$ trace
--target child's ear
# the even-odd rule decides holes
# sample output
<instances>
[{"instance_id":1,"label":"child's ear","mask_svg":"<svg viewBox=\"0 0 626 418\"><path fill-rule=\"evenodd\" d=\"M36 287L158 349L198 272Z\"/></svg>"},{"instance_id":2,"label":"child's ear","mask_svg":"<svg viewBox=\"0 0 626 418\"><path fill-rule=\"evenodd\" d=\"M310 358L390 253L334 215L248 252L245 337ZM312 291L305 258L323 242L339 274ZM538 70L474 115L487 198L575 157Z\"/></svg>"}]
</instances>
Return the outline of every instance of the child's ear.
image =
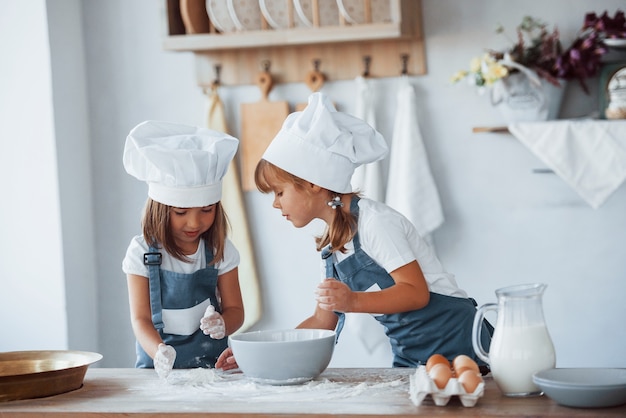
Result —
<instances>
[{"instance_id":1,"label":"child's ear","mask_svg":"<svg viewBox=\"0 0 626 418\"><path fill-rule=\"evenodd\" d=\"M317 193L321 191L322 189L322 187L315 184L309 182L309 186L311 191L315 193Z\"/></svg>"}]
</instances>

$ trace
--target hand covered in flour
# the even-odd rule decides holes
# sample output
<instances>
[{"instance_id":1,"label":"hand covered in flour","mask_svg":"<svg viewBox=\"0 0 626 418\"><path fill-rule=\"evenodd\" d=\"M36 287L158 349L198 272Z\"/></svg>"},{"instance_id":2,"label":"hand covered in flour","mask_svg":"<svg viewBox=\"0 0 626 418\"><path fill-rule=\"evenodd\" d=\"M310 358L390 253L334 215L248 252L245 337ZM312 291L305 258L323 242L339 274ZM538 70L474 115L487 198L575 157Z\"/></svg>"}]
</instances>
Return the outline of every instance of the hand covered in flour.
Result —
<instances>
[{"instance_id":1,"label":"hand covered in flour","mask_svg":"<svg viewBox=\"0 0 626 418\"><path fill-rule=\"evenodd\" d=\"M316 292L316 300L320 308L327 311L346 312L351 312L355 298L355 294L347 285L336 279L328 278L321 282L318 286Z\"/></svg>"},{"instance_id":2,"label":"hand covered in flour","mask_svg":"<svg viewBox=\"0 0 626 418\"><path fill-rule=\"evenodd\" d=\"M214 339L221 339L225 337L225 323L223 318L221 314L215 310L214 306L209 305L206 310L204 316L200 322L200 328L204 334L209 336Z\"/></svg>"},{"instance_id":3,"label":"hand covered in flour","mask_svg":"<svg viewBox=\"0 0 626 418\"><path fill-rule=\"evenodd\" d=\"M159 345L153 361L155 370L159 377L165 380L173 368L176 356L176 351L172 346L161 343Z\"/></svg>"}]
</instances>

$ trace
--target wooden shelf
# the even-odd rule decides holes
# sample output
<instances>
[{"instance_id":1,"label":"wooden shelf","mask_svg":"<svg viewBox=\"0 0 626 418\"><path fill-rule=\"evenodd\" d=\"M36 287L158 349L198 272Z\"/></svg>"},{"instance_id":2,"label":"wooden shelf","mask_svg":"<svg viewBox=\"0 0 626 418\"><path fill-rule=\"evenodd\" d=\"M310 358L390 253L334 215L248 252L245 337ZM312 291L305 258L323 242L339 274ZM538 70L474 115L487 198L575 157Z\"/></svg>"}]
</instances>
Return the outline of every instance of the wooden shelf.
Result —
<instances>
[{"instance_id":1,"label":"wooden shelf","mask_svg":"<svg viewBox=\"0 0 626 418\"><path fill-rule=\"evenodd\" d=\"M495 126L493 127L473 127L472 130L473 133L509 133L508 127L504 126Z\"/></svg>"},{"instance_id":2,"label":"wooden shelf","mask_svg":"<svg viewBox=\"0 0 626 418\"><path fill-rule=\"evenodd\" d=\"M206 22L207 33L190 33L185 28L178 0L167 0L167 14L168 34L163 41L163 49L171 51L192 51L196 56L197 83L206 88L215 81L215 66L221 66L220 79L221 84L253 84L264 63L270 63L270 72L275 83L303 82L308 71L313 70L313 61L319 62L319 69L327 80L340 80L351 79L364 72L364 57L370 57L369 72L370 77L387 77L400 75L404 69L408 75L421 75L426 73L425 55L422 31L421 0L389 0L392 22L350 25L341 20L338 26L326 26L310 28L295 28L280 30L270 29L224 33L217 33L210 23ZM409 60L402 61L405 55Z\"/></svg>"},{"instance_id":3,"label":"wooden shelf","mask_svg":"<svg viewBox=\"0 0 626 418\"><path fill-rule=\"evenodd\" d=\"M163 43L164 49L178 51L211 51L231 49L241 49L263 47L279 47L293 45L306 45L324 43L359 42L387 40L412 39L416 34L403 32L400 23L377 23L363 24L356 26L340 26L329 28L300 28L280 30L262 30L239 32L224 34L206 34L176 35L167 37Z\"/></svg>"}]
</instances>

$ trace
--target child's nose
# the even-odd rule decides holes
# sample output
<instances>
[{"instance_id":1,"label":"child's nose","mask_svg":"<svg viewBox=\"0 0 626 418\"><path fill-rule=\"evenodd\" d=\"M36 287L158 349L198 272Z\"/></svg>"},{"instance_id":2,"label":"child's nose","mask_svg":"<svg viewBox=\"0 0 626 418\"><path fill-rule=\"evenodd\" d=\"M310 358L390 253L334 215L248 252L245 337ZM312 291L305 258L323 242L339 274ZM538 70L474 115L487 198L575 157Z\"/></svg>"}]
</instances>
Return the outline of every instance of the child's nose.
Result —
<instances>
[{"instance_id":1,"label":"child's nose","mask_svg":"<svg viewBox=\"0 0 626 418\"><path fill-rule=\"evenodd\" d=\"M187 224L192 227L196 226L200 223L199 221L199 217L198 215L192 214L187 219Z\"/></svg>"}]
</instances>

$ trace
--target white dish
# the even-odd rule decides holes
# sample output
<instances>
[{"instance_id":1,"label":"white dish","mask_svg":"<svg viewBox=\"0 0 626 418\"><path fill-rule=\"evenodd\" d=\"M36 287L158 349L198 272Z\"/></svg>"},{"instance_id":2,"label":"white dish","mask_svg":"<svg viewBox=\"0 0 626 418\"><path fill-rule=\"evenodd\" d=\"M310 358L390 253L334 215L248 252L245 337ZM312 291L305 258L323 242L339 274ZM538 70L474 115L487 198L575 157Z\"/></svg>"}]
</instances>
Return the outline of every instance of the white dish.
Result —
<instances>
[{"instance_id":1,"label":"white dish","mask_svg":"<svg viewBox=\"0 0 626 418\"><path fill-rule=\"evenodd\" d=\"M334 26L339 25L339 9L336 0L318 0L320 26ZM306 27L314 27L313 8L312 0L294 0L294 5L296 13L299 18Z\"/></svg>"},{"instance_id":2,"label":"white dish","mask_svg":"<svg viewBox=\"0 0 626 418\"><path fill-rule=\"evenodd\" d=\"M236 28L241 31L252 30L262 30L262 17L258 0L227 0L227 6L232 20Z\"/></svg>"},{"instance_id":3,"label":"white dish","mask_svg":"<svg viewBox=\"0 0 626 418\"><path fill-rule=\"evenodd\" d=\"M270 26L275 29L286 29L290 27L289 9L290 5L293 13L293 0L259 0L260 11ZM295 27L302 27L303 23L299 19L292 15L293 24L290 26Z\"/></svg>"},{"instance_id":4,"label":"white dish","mask_svg":"<svg viewBox=\"0 0 626 418\"><path fill-rule=\"evenodd\" d=\"M228 5L225 0L207 0L206 3L207 12L212 23L222 33L234 32L238 29L231 17Z\"/></svg>"},{"instance_id":5,"label":"white dish","mask_svg":"<svg viewBox=\"0 0 626 418\"><path fill-rule=\"evenodd\" d=\"M365 5L363 0L336 0L340 12L349 23L354 24L361 24L366 23ZM371 9L371 20L373 23L386 22L391 22L391 9L390 0L369 0Z\"/></svg>"},{"instance_id":6,"label":"white dish","mask_svg":"<svg viewBox=\"0 0 626 418\"><path fill-rule=\"evenodd\" d=\"M626 47L626 38L608 38L603 40L603 43L608 46L618 48L622 48Z\"/></svg>"},{"instance_id":7,"label":"white dish","mask_svg":"<svg viewBox=\"0 0 626 418\"><path fill-rule=\"evenodd\" d=\"M239 367L245 376L256 382L273 385L291 385L300 384L313 379L323 372L327 367L331 359L334 349L336 335L334 331L317 329L291 329L287 330L259 331L247 332L230 336L229 343Z\"/></svg>"},{"instance_id":8,"label":"white dish","mask_svg":"<svg viewBox=\"0 0 626 418\"><path fill-rule=\"evenodd\" d=\"M561 405L573 407L587 408L608 407L621 405L626 403L626 369L622 368L555 368L538 372L533 375L533 382L549 397Z\"/></svg>"}]
</instances>

